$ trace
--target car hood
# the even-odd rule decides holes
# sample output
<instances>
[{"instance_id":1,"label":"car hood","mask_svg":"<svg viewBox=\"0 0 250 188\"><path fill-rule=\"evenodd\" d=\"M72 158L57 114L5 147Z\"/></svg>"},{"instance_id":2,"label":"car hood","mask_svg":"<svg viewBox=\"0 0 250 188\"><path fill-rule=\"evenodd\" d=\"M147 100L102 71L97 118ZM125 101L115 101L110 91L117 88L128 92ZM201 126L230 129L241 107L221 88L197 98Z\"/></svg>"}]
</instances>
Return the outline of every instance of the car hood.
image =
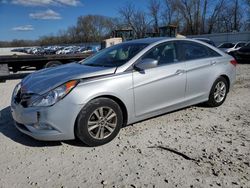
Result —
<instances>
[{"instance_id":1,"label":"car hood","mask_svg":"<svg viewBox=\"0 0 250 188\"><path fill-rule=\"evenodd\" d=\"M21 89L23 93L28 93L43 94L56 87L66 82L74 79L78 79L92 77L101 76L115 73L116 68L104 67L97 67L87 66L77 63L71 63L69 64L63 65L56 67L52 68L48 68L37 71L29 75L22 80L21 85Z\"/></svg>"}]
</instances>

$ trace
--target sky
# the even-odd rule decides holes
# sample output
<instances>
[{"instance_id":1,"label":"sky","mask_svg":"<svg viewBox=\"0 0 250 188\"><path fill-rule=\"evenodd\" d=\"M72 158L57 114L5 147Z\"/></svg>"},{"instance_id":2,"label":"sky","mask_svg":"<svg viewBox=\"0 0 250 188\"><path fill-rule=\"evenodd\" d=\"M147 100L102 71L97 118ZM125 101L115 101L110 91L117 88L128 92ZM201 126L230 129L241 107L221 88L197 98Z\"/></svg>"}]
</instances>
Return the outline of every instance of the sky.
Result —
<instances>
[{"instance_id":1,"label":"sky","mask_svg":"<svg viewBox=\"0 0 250 188\"><path fill-rule=\"evenodd\" d=\"M135 6L139 8L146 9L148 1L144 0L0 0L0 41L9 41L15 39L35 40L42 36L52 34L57 34L59 30L66 30L70 26L76 25L77 19L80 16L91 14L95 14L107 16L114 17L118 16L118 12L119 8L123 7L127 2L132 2Z\"/></svg>"}]
</instances>

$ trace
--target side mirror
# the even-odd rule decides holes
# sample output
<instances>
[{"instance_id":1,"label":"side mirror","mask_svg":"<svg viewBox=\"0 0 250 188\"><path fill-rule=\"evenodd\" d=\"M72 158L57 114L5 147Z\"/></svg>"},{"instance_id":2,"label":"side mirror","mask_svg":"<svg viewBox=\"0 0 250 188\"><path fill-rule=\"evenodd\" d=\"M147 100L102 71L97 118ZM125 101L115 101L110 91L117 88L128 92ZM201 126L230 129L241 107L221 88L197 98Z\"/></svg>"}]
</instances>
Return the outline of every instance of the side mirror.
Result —
<instances>
[{"instance_id":1,"label":"side mirror","mask_svg":"<svg viewBox=\"0 0 250 188\"><path fill-rule=\"evenodd\" d=\"M142 71L146 69L157 67L158 63L158 61L154 59L148 58L146 59L144 59L140 61L136 64L134 66L135 70L140 71Z\"/></svg>"}]
</instances>

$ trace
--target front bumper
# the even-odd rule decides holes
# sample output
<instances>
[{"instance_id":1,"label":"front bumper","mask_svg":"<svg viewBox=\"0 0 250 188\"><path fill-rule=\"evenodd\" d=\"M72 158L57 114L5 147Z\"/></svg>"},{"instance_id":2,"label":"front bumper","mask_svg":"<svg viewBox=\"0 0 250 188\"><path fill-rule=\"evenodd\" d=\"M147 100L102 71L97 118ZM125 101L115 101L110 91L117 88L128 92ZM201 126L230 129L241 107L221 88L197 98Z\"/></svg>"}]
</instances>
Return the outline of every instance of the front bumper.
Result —
<instances>
[{"instance_id":1,"label":"front bumper","mask_svg":"<svg viewBox=\"0 0 250 188\"><path fill-rule=\"evenodd\" d=\"M48 130L50 131L44 130L38 130L36 129L32 126L28 126L21 124L17 122L15 122L15 125L18 130L27 135L35 139L45 141L50 141L63 140L67 140L67 136L66 138L63 134L56 130Z\"/></svg>"},{"instance_id":2,"label":"front bumper","mask_svg":"<svg viewBox=\"0 0 250 188\"><path fill-rule=\"evenodd\" d=\"M74 128L76 118L83 106L75 103L72 101L72 97L68 96L58 102L54 105L49 107L29 107L25 108L20 104L15 103L14 99L12 99L11 106L11 112L16 125L17 129L26 134L38 140L56 141L57 140L68 140L75 139ZM44 128L44 124L46 128Z\"/></svg>"}]
</instances>

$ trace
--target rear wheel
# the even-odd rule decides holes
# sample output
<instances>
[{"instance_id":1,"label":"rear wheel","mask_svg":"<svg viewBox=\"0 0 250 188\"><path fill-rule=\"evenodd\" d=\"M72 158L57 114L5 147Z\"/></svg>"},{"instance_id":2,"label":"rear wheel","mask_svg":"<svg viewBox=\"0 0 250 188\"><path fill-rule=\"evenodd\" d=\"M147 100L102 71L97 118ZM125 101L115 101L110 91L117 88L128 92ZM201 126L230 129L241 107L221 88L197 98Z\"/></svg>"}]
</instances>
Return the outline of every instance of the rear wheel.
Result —
<instances>
[{"instance_id":1,"label":"rear wheel","mask_svg":"<svg viewBox=\"0 0 250 188\"><path fill-rule=\"evenodd\" d=\"M228 84L227 80L223 77L219 77L214 83L212 87L210 92L209 99L207 102L208 105L212 107L216 107L221 105L225 101L228 91Z\"/></svg>"},{"instance_id":2,"label":"rear wheel","mask_svg":"<svg viewBox=\"0 0 250 188\"><path fill-rule=\"evenodd\" d=\"M110 99L106 98L98 98L89 102L81 111L78 116L76 124L76 136L82 141L86 144L90 146L95 146L102 145L112 140L118 134L123 122L122 112L119 105L114 101Z\"/></svg>"}]
</instances>

